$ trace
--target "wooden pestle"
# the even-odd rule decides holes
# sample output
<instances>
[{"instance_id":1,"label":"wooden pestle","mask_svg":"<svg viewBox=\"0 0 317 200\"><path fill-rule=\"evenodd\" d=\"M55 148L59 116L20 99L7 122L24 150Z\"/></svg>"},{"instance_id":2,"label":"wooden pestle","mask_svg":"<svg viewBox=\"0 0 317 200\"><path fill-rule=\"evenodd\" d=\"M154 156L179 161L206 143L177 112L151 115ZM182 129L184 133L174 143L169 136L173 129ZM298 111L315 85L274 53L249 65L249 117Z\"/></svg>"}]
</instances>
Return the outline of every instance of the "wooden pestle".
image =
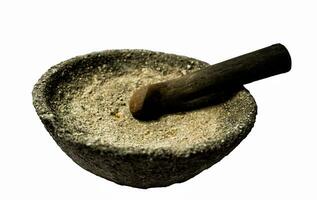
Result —
<instances>
[{"instance_id":1,"label":"wooden pestle","mask_svg":"<svg viewBox=\"0 0 317 200\"><path fill-rule=\"evenodd\" d=\"M188 102L198 100L207 96L216 96L225 90L230 90L230 88L236 88L248 83L275 75L287 72L291 69L291 58L286 48L281 44L275 44L273 45L220 63L219 63L175 79L162 82L141 87L135 91L131 98L129 103L130 111L135 118L141 120L150 120L158 118L161 115L170 111L175 107L180 107L184 102Z\"/></svg>"}]
</instances>

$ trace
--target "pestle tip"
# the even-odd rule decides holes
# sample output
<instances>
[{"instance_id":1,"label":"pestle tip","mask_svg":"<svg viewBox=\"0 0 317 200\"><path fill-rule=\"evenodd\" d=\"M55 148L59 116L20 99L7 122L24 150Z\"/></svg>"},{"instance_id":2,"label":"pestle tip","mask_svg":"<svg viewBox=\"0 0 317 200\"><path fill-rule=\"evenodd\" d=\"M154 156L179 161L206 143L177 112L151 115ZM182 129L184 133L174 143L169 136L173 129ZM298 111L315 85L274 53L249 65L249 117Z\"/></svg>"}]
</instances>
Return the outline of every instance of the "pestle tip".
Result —
<instances>
[{"instance_id":1,"label":"pestle tip","mask_svg":"<svg viewBox=\"0 0 317 200\"><path fill-rule=\"evenodd\" d=\"M150 87L154 85L147 85L136 90L133 94L130 100L129 104L129 108L131 113L133 117L139 120L151 120L155 119L159 117L159 112L160 108L159 101L159 93L154 87Z\"/></svg>"}]
</instances>

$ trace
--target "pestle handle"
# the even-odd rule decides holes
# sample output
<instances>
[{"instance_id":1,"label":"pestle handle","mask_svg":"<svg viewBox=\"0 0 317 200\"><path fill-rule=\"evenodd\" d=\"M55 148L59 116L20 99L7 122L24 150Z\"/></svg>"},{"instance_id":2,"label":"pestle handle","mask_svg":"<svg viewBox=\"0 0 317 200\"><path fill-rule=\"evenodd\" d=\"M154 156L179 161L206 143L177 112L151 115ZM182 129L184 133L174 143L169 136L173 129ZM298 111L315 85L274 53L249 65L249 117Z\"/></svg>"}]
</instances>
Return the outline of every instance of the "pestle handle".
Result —
<instances>
[{"instance_id":1,"label":"pestle handle","mask_svg":"<svg viewBox=\"0 0 317 200\"><path fill-rule=\"evenodd\" d=\"M133 116L138 119L150 119L155 118L164 112L170 110L179 103L194 100L201 97L212 94L215 94L220 91L236 87L258 80L279 74L287 72L291 69L291 59L287 49L281 44L274 44L274 45L246 54L228 60L208 67L190 74L171 80L145 86L135 91L130 100L130 110Z\"/></svg>"}]
</instances>

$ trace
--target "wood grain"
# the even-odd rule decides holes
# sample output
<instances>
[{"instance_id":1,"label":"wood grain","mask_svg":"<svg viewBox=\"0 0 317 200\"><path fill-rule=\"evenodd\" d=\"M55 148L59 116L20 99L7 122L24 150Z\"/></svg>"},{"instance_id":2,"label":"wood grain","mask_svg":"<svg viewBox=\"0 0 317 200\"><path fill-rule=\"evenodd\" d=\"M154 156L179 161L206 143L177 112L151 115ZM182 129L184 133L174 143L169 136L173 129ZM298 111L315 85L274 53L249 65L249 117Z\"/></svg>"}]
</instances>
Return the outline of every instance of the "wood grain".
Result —
<instances>
[{"instance_id":1,"label":"wood grain","mask_svg":"<svg viewBox=\"0 0 317 200\"><path fill-rule=\"evenodd\" d=\"M205 100L201 102L206 102L206 99L213 99L217 100L221 94L223 95L226 91L231 92L245 84L258 80L279 74L287 72L291 69L291 59L287 49L281 44L274 44L274 45L237 57L228 60L208 67L190 74L188 74L179 78L145 86L135 91L130 100L129 104L132 115L137 119L144 120L156 119L162 114L171 112L175 110L180 111L187 108L187 102L195 102L196 106L200 107L200 99Z\"/></svg>"}]
</instances>

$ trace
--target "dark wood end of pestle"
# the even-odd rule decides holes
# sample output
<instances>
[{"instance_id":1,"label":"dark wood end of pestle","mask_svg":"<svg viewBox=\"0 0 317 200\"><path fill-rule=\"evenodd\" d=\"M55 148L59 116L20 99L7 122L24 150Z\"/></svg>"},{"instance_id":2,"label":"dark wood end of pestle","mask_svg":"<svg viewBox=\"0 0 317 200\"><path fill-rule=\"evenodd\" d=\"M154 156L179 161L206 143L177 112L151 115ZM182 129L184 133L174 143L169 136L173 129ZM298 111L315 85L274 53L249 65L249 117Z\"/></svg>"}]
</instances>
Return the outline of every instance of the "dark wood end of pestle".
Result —
<instances>
[{"instance_id":1,"label":"dark wood end of pestle","mask_svg":"<svg viewBox=\"0 0 317 200\"><path fill-rule=\"evenodd\" d=\"M171 112L177 107L178 111L182 110L182 105L185 109L187 102L195 101L198 106L199 104L199 99L211 99L224 94L224 91L231 91L242 86L244 84L279 74L287 72L291 69L291 57L286 47L281 44L275 44L273 45L217 64L215 64L190 74L171 80L141 87L134 92L129 103L130 111L135 118L141 120L151 120L159 118L162 114Z\"/></svg>"}]
</instances>

